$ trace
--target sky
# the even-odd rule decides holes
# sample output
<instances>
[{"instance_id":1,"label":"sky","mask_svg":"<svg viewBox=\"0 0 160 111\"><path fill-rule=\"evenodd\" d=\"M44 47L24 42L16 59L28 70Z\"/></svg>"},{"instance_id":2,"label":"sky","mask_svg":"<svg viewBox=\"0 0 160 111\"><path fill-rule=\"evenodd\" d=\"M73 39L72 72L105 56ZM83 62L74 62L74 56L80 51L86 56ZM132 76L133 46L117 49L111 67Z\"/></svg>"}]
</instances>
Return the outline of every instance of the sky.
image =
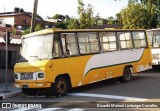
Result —
<instances>
[{"instance_id":1,"label":"sky","mask_svg":"<svg viewBox=\"0 0 160 111\"><path fill-rule=\"evenodd\" d=\"M68 15L71 17L78 17L77 10L78 3L77 1L79 0L38 0L38 6L37 11L38 15L39 15L43 18L52 17L56 14ZM103 18L106 18L111 16L115 17L116 13L120 12L120 10L126 7L128 3L128 0L116 0L118 1L112 0L83 0L83 2L85 5L90 4L94 7L94 13L95 15L99 13L99 16ZM27 12L32 12L33 10L34 0L0 0L0 13L6 12L10 12L14 11L14 8L17 7L22 8Z\"/></svg>"}]
</instances>

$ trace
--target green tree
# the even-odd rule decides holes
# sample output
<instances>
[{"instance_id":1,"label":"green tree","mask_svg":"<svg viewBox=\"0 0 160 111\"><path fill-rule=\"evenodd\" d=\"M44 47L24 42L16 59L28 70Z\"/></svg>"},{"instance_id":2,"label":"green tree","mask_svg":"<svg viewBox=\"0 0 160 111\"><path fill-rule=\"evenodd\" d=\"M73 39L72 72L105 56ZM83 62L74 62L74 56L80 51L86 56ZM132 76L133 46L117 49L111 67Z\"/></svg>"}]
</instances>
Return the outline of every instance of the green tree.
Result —
<instances>
[{"instance_id":1,"label":"green tree","mask_svg":"<svg viewBox=\"0 0 160 111\"><path fill-rule=\"evenodd\" d=\"M30 33L30 28L25 30L22 32L22 35L25 35Z\"/></svg>"},{"instance_id":2,"label":"green tree","mask_svg":"<svg viewBox=\"0 0 160 111\"><path fill-rule=\"evenodd\" d=\"M128 4L132 4L133 3L138 2L138 0L128 0Z\"/></svg>"},{"instance_id":3,"label":"green tree","mask_svg":"<svg viewBox=\"0 0 160 111\"><path fill-rule=\"evenodd\" d=\"M111 16L107 18L108 22L108 24L114 24L115 22L114 18Z\"/></svg>"},{"instance_id":4,"label":"green tree","mask_svg":"<svg viewBox=\"0 0 160 111\"><path fill-rule=\"evenodd\" d=\"M67 15L55 14L53 17L53 19L57 19L56 27L59 28L61 28L66 29L69 23L70 17Z\"/></svg>"},{"instance_id":5,"label":"green tree","mask_svg":"<svg viewBox=\"0 0 160 111\"><path fill-rule=\"evenodd\" d=\"M43 30L42 26L38 24L37 24L35 28L35 31L38 31ZM22 32L22 35L25 35L30 33L30 28L25 30Z\"/></svg>"},{"instance_id":6,"label":"green tree","mask_svg":"<svg viewBox=\"0 0 160 111\"><path fill-rule=\"evenodd\" d=\"M124 9L122 9L120 13L121 13L122 21L122 22L124 26L124 28L136 29L145 28L145 29L156 27L157 23L157 16L155 12L155 7L152 7L152 11L151 12L149 11L147 6L143 4L138 2L136 2L128 4L128 7Z\"/></svg>"},{"instance_id":7,"label":"green tree","mask_svg":"<svg viewBox=\"0 0 160 111\"><path fill-rule=\"evenodd\" d=\"M64 16L66 21L71 19L70 18L68 15L67 15Z\"/></svg>"},{"instance_id":8,"label":"green tree","mask_svg":"<svg viewBox=\"0 0 160 111\"><path fill-rule=\"evenodd\" d=\"M42 26L39 24L37 24L35 28L35 31L38 31L43 30Z\"/></svg>"},{"instance_id":9,"label":"green tree","mask_svg":"<svg viewBox=\"0 0 160 111\"><path fill-rule=\"evenodd\" d=\"M116 23L121 24L122 24L122 18L120 13L117 13L116 16Z\"/></svg>"},{"instance_id":10,"label":"green tree","mask_svg":"<svg viewBox=\"0 0 160 111\"><path fill-rule=\"evenodd\" d=\"M57 29L58 28L66 29L67 27L67 26L66 22L58 22L56 25Z\"/></svg>"},{"instance_id":11,"label":"green tree","mask_svg":"<svg viewBox=\"0 0 160 111\"><path fill-rule=\"evenodd\" d=\"M74 18L71 18L69 21L67 28L70 29L79 29L79 23L78 19Z\"/></svg>"},{"instance_id":12,"label":"green tree","mask_svg":"<svg viewBox=\"0 0 160 111\"><path fill-rule=\"evenodd\" d=\"M56 14L52 17L55 19L61 19L59 20L64 21L65 20L65 16L64 15Z\"/></svg>"},{"instance_id":13,"label":"green tree","mask_svg":"<svg viewBox=\"0 0 160 111\"><path fill-rule=\"evenodd\" d=\"M13 28L12 33L13 34L15 35L16 34L16 30L17 29Z\"/></svg>"},{"instance_id":14,"label":"green tree","mask_svg":"<svg viewBox=\"0 0 160 111\"><path fill-rule=\"evenodd\" d=\"M140 0L141 2L142 3L146 5L148 9L148 11L149 11L151 16L150 17L150 24L152 24L156 25L156 23L158 28L159 25L157 24L160 24L160 4L160 0ZM159 20L159 23L153 21L155 20L153 19L157 19L158 22ZM152 14L155 13L154 15Z\"/></svg>"},{"instance_id":15,"label":"green tree","mask_svg":"<svg viewBox=\"0 0 160 111\"><path fill-rule=\"evenodd\" d=\"M98 19L96 24L99 25L107 24L108 22L108 20L103 18L100 18Z\"/></svg>"},{"instance_id":16,"label":"green tree","mask_svg":"<svg viewBox=\"0 0 160 111\"><path fill-rule=\"evenodd\" d=\"M19 12L17 13L21 12L25 12L23 8L15 7L14 10L14 12Z\"/></svg>"},{"instance_id":17,"label":"green tree","mask_svg":"<svg viewBox=\"0 0 160 111\"><path fill-rule=\"evenodd\" d=\"M91 27L94 25L98 25L96 24L97 22L99 17L97 13L97 15L98 16L94 17L93 6L89 4L88 3L87 8L85 8L85 4L81 1L83 0L78 0L78 8L79 22L80 26L78 27L82 29L85 28L83 29Z\"/></svg>"}]
</instances>

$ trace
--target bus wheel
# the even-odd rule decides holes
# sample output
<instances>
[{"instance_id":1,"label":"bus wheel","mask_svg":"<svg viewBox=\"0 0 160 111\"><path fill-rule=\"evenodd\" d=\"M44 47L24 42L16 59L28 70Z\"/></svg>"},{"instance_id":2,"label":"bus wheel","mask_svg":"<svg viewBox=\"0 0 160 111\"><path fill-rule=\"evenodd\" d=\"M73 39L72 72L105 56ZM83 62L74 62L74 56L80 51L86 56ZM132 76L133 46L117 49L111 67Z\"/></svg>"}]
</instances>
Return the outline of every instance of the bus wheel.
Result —
<instances>
[{"instance_id":1,"label":"bus wheel","mask_svg":"<svg viewBox=\"0 0 160 111\"><path fill-rule=\"evenodd\" d=\"M69 86L67 79L65 77L61 76L62 77L58 77L55 82L54 87L54 89L56 96L60 96L58 95L63 96L68 92Z\"/></svg>"},{"instance_id":2,"label":"bus wheel","mask_svg":"<svg viewBox=\"0 0 160 111\"><path fill-rule=\"evenodd\" d=\"M125 67L123 73L123 77L122 75L121 79L123 82L127 82L131 80L132 76L132 73L130 67Z\"/></svg>"}]
</instances>

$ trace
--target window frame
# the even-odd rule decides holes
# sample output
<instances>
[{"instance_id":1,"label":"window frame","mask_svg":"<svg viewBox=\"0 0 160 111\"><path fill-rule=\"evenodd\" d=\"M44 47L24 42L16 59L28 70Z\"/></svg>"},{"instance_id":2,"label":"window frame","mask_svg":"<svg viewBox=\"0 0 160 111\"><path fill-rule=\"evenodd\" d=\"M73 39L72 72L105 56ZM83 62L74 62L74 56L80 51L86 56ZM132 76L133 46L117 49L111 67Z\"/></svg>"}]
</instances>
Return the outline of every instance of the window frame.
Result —
<instances>
[{"instance_id":1,"label":"window frame","mask_svg":"<svg viewBox=\"0 0 160 111\"><path fill-rule=\"evenodd\" d=\"M105 30L107 31L72 31L66 32L68 31L60 32L55 32L54 35L55 37L55 33L56 35L57 33L60 38L60 46L62 54L62 56L60 57L55 57L58 58L63 58L67 57L67 58L69 57L82 56L96 54L104 53L109 52L119 51L124 50L136 49L141 48L148 48L148 38L146 36L146 31L144 30L112 30L114 31L110 30L111 31ZM74 55L64 56L64 52L62 42L62 37L61 35L63 34L73 34L75 35L75 39L76 43L75 41L77 48L77 55ZM88 41L89 42L79 42L79 41L80 36L78 35L82 33L83 34L95 34L96 36L98 48L98 52L91 52L91 47L92 41L91 43L89 38ZM145 37L145 38L141 40L145 40L146 44L146 47L135 47L135 45L133 37L133 32L143 32ZM102 42L102 37L100 37L101 33L108 33L111 32L115 34L115 41ZM112 43L112 42L116 44L116 50L110 50L104 51L103 48L103 43ZM118 32L129 32L131 37L129 40L120 40L120 38L118 36ZM80 43L85 43L89 44L90 52L86 53L81 53L80 47ZM120 42L121 41L131 41L132 43L132 48L122 48ZM54 48L54 43L53 46Z\"/></svg>"},{"instance_id":2,"label":"window frame","mask_svg":"<svg viewBox=\"0 0 160 111\"><path fill-rule=\"evenodd\" d=\"M99 34L98 33L100 32L96 31L93 31L95 32L77 32L77 41L79 50L79 54L82 55L88 55L93 54L97 54L101 52L100 45ZM91 34L95 34L96 36L98 48L98 51L96 52L92 52L91 49L91 43L93 42L90 42L90 37L86 37L88 38L88 42L79 42L80 35L79 37L79 35L80 33L84 34L88 34L86 33ZM86 44L85 43L89 44L90 52L88 53L81 53L80 47L80 43Z\"/></svg>"},{"instance_id":3,"label":"window frame","mask_svg":"<svg viewBox=\"0 0 160 111\"><path fill-rule=\"evenodd\" d=\"M66 32L62 32L60 33L61 41L62 55L64 57L69 57L78 56L79 54L79 49L77 41L77 34L78 33L74 32L69 33L71 32L65 33ZM62 35L64 34L74 34L75 36L75 41L77 52L78 53L74 55L70 55L66 56L64 53L62 39ZM66 41L66 35L65 38L65 47L67 42ZM65 48L67 48L66 46Z\"/></svg>"},{"instance_id":4,"label":"window frame","mask_svg":"<svg viewBox=\"0 0 160 111\"><path fill-rule=\"evenodd\" d=\"M53 59L62 58L63 56L63 51L62 42L61 35L62 34L58 33L53 33L53 41L52 54ZM60 47L61 55L59 57L55 57L53 56L54 50L54 41L56 34L57 34L58 37L60 42Z\"/></svg>"},{"instance_id":5,"label":"window frame","mask_svg":"<svg viewBox=\"0 0 160 111\"><path fill-rule=\"evenodd\" d=\"M103 53L108 52L118 51L119 49L118 41L119 41L117 37L117 31L102 31L104 32L99 32L99 36L100 42L101 45L100 44L101 48L101 52ZM115 33L115 37L116 41L114 41L102 42L102 39L101 41L102 37L100 37L100 33L111 33L109 32ZM103 50L103 46L102 46L104 43L108 43L108 44L110 47L109 43L117 43L116 44L116 50L109 50L105 51ZM110 48L109 47L109 49L110 49Z\"/></svg>"},{"instance_id":6,"label":"window frame","mask_svg":"<svg viewBox=\"0 0 160 111\"><path fill-rule=\"evenodd\" d=\"M147 36L146 31L137 30L135 31L131 31L134 45L135 50L136 49L141 48L148 48L148 40ZM134 39L133 33L135 32L143 32L144 34L144 39ZM135 41L136 40L140 40L140 43L141 47L137 47L136 48ZM146 46L144 46L142 47L142 45L141 40L145 40Z\"/></svg>"},{"instance_id":7,"label":"window frame","mask_svg":"<svg viewBox=\"0 0 160 111\"><path fill-rule=\"evenodd\" d=\"M134 45L133 41L132 32L130 31L125 31L121 30L123 31L117 31L117 37L119 46L119 50L125 50L134 49ZM118 32L125 32L123 33L127 32L130 33L130 38L132 39L126 40L126 37L125 40L120 40L120 37L118 36ZM122 48L121 45L121 41L125 41L126 47L127 48ZM127 47L127 41L131 41L132 45L132 47L130 48Z\"/></svg>"}]
</instances>

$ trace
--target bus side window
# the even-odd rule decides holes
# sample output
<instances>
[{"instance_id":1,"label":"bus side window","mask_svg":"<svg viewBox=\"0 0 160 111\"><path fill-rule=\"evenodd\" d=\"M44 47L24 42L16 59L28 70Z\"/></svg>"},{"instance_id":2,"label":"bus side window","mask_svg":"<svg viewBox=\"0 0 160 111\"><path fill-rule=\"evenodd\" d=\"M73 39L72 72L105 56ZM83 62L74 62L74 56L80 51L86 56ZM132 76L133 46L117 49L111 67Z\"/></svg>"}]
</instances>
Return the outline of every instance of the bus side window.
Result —
<instances>
[{"instance_id":1,"label":"bus side window","mask_svg":"<svg viewBox=\"0 0 160 111\"><path fill-rule=\"evenodd\" d=\"M150 45L151 46L153 46L153 39L154 35L153 37L153 31L148 31L147 33Z\"/></svg>"},{"instance_id":2,"label":"bus side window","mask_svg":"<svg viewBox=\"0 0 160 111\"><path fill-rule=\"evenodd\" d=\"M117 33L119 40L121 49L129 49L133 48L132 40L131 35L131 33L129 32L119 32Z\"/></svg>"},{"instance_id":3,"label":"bus side window","mask_svg":"<svg viewBox=\"0 0 160 111\"><path fill-rule=\"evenodd\" d=\"M88 33L78 33L78 40L80 49L80 53L83 54L98 53L99 51L99 42L97 37L97 33L93 32L88 32L90 33L86 32Z\"/></svg>"},{"instance_id":4,"label":"bus side window","mask_svg":"<svg viewBox=\"0 0 160 111\"><path fill-rule=\"evenodd\" d=\"M76 34L74 33L67 33L69 34L65 33L67 34L61 34L62 39L62 43L64 56L69 56L78 55L78 51L76 41Z\"/></svg>"},{"instance_id":5,"label":"bus side window","mask_svg":"<svg viewBox=\"0 0 160 111\"><path fill-rule=\"evenodd\" d=\"M141 48L147 47L147 43L145 33L141 31L136 31L138 32L132 32L133 36L133 37L135 48L140 48L143 47Z\"/></svg>"},{"instance_id":6,"label":"bus side window","mask_svg":"<svg viewBox=\"0 0 160 111\"><path fill-rule=\"evenodd\" d=\"M60 42L60 36L59 38L58 34L55 34L54 38L53 47L53 57L61 57L62 55L61 47Z\"/></svg>"},{"instance_id":7,"label":"bus side window","mask_svg":"<svg viewBox=\"0 0 160 111\"><path fill-rule=\"evenodd\" d=\"M101 32L99 33L100 37L102 50L104 52L117 50L117 44L116 46L117 42L116 37L116 33L114 32Z\"/></svg>"}]
</instances>

